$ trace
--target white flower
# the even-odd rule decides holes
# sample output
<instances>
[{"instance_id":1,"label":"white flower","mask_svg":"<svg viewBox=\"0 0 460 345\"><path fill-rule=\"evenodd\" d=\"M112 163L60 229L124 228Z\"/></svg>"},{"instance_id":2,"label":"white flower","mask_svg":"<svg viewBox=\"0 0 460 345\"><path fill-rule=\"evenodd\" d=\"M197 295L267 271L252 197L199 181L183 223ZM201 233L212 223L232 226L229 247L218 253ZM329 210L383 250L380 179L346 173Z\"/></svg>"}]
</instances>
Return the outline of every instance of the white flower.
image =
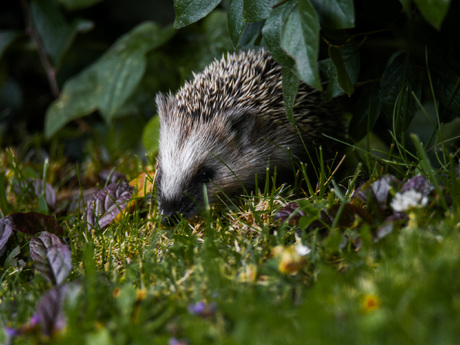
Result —
<instances>
[{"instance_id":1,"label":"white flower","mask_svg":"<svg viewBox=\"0 0 460 345\"><path fill-rule=\"evenodd\" d=\"M426 206L428 203L428 198L421 193L414 190L415 189L411 189L401 193L397 192L391 203L391 207L392 207L394 211L401 212L405 211L413 207L422 206Z\"/></svg>"},{"instance_id":2,"label":"white flower","mask_svg":"<svg viewBox=\"0 0 460 345\"><path fill-rule=\"evenodd\" d=\"M300 243L296 243L295 245L295 249L298 255L301 256L305 256L309 254L311 250L309 247L304 245Z\"/></svg>"}]
</instances>

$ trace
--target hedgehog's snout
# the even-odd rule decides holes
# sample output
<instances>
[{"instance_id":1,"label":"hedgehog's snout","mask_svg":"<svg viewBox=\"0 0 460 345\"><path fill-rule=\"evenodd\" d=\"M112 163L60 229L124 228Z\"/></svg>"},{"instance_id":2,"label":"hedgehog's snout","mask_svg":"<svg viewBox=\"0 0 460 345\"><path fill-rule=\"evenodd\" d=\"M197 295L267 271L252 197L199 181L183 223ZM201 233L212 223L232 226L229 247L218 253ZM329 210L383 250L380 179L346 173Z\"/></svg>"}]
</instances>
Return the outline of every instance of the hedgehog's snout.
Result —
<instances>
[{"instance_id":1,"label":"hedgehog's snout","mask_svg":"<svg viewBox=\"0 0 460 345\"><path fill-rule=\"evenodd\" d=\"M189 218L197 213L197 209L196 204L193 199L184 194L179 197L174 199L167 199L159 198L159 208L162 215L162 223L166 225L171 225L178 222L182 216L184 218Z\"/></svg>"}]
</instances>

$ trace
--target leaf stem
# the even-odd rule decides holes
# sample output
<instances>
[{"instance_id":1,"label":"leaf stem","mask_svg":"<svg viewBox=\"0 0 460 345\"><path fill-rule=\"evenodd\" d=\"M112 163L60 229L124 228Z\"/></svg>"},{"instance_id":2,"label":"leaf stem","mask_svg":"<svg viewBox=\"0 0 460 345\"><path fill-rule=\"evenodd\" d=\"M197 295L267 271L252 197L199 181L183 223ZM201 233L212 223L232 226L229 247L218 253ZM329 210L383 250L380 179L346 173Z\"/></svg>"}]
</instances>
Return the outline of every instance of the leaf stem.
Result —
<instances>
[{"instance_id":1,"label":"leaf stem","mask_svg":"<svg viewBox=\"0 0 460 345\"><path fill-rule=\"evenodd\" d=\"M56 72L50 61L45 49L41 41L40 37L38 33L35 29L31 14L29 5L26 0L21 0L21 4L26 18L26 31L35 45L42 65L45 71L50 87L52 93L55 98L59 97L60 92L56 77Z\"/></svg>"}]
</instances>

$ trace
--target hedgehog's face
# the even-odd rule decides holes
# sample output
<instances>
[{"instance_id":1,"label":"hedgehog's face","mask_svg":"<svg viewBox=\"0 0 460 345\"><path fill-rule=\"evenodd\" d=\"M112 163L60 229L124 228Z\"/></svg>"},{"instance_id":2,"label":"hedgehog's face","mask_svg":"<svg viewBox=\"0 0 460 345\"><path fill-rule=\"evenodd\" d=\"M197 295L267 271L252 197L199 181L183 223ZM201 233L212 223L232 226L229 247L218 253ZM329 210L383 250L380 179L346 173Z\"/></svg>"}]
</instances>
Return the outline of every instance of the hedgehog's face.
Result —
<instances>
[{"instance_id":1,"label":"hedgehog's face","mask_svg":"<svg viewBox=\"0 0 460 345\"><path fill-rule=\"evenodd\" d=\"M247 110L231 110L205 120L201 119L185 118L174 106L172 98L166 103L161 99L157 99L161 124L159 152L159 164L157 178L157 198L161 214L168 216L174 216L181 213L184 218L188 218L199 212L204 205L204 191L206 190L209 203L217 202L219 198L232 197L243 190L238 180L248 180L248 176L241 176L241 174L254 173L253 167L248 166L250 162L250 156L245 154L246 148L252 146L246 141L253 140L254 117L249 115Z\"/></svg>"}]
</instances>

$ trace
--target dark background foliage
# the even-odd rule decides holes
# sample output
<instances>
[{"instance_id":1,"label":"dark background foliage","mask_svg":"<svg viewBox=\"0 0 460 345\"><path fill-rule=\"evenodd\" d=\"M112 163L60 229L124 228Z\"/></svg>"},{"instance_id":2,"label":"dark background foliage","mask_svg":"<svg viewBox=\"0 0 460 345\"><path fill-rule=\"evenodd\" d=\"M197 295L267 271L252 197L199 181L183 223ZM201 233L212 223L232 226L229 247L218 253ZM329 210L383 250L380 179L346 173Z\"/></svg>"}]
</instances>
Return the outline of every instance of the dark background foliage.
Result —
<instances>
[{"instance_id":1,"label":"dark background foliage","mask_svg":"<svg viewBox=\"0 0 460 345\"><path fill-rule=\"evenodd\" d=\"M209 1L204 5L198 1L161 1L34 0L2 1L0 13L0 145L34 145L58 147L71 159L80 159L88 149L88 141L105 146L108 162L122 150L155 153L158 124L154 117L155 111L154 97L158 91L176 90L191 74L191 70L200 70L214 58L229 50L266 46L278 62L284 66L284 84L287 109L300 79L326 91L329 97L341 97L352 115L350 129L350 142L358 142L372 129L388 143L396 138L404 142L406 129L425 104L437 104L439 122L450 122L460 114L460 42L459 3L400 0L337 0L325 2L316 0L264 1L253 0ZM429 139L437 126L435 122L418 128Z\"/></svg>"}]
</instances>

